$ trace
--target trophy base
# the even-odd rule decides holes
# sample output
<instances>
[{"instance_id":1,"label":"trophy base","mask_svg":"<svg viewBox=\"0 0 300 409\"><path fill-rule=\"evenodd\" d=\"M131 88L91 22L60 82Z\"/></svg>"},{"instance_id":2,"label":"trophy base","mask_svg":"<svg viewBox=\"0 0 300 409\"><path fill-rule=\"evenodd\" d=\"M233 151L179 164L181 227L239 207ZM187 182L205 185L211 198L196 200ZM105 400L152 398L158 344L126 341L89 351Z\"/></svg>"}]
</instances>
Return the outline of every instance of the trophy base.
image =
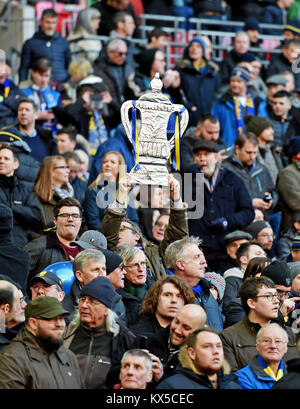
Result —
<instances>
[{"instance_id":1,"label":"trophy base","mask_svg":"<svg viewBox=\"0 0 300 409\"><path fill-rule=\"evenodd\" d=\"M141 167L139 169L135 166L130 173L130 181L132 184L149 185L153 185L169 187L168 178L169 173L166 168L167 167L159 166L160 167L148 165L146 166L142 165L138 165Z\"/></svg>"}]
</instances>

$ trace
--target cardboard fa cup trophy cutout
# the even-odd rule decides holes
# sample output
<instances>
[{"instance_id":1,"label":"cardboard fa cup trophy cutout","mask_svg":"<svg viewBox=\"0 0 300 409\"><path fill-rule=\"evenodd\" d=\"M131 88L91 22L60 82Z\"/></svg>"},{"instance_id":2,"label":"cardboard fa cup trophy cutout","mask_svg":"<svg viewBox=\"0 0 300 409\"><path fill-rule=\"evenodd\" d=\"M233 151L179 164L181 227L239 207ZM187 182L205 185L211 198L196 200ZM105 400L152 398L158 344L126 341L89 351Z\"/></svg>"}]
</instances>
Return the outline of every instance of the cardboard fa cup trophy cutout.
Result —
<instances>
[{"instance_id":1,"label":"cardboard fa cup trophy cutout","mask_svg":"<svg viewBox=\"0 0 300 409\"><path fill-rule=\"evenodd\" d=\"M121 119L126 133L133 146L135 154L135 167L130 173L131 184L152 185L168 186L168 175L167 162L169 160L175 170L180 170L180 149L181 137L188 124L189 116L186 108L182 105L171 103L168 97L161 92L162 86L162 82L159 78L159 74L157 72L150 83L151 92L143 94L137 101L127 101L122 104L121 109ZM173 133L173 136L168 141L167 134ZM138 110L140 114L140 120L136 119ZM130 109L132 120L129 119L129 113ZM172 150L173 152L171 159L170 157Z\"/></svg>"}]
</instances>

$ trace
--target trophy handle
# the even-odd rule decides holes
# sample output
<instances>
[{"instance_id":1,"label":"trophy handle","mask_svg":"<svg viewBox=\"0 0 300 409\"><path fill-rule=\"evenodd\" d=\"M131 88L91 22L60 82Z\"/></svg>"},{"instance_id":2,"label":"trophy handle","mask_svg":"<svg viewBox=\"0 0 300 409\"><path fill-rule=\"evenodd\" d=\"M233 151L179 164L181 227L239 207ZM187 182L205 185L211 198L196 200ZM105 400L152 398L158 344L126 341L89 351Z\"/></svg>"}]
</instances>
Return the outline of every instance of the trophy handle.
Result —
<instances>
[{"instance_id":1,"label":"trophy handle","mask_svg":"<svg viewBox=\"0 0 300 409\"><path fill-rule=\"evenodd\" d=\"M181 134L182 136L187 127L189 119L189 114L187 109L185 109L181 115L180 120L180 121Z\"/></svg>"},{"instance_id":2,"label":"trophy handle","mask_svg":"<svg viewBox=\"0 0 300 409\"><path fill-rule=\"evenodd\" d=\"M122 124L123 124L125 132L127 136L131 143L132 143L132 128L131 123L129 120L129 114L128 116L129 109L133 108L132 101L128 100L123 103L120 110Z\"/></svg>"}]
</instances>

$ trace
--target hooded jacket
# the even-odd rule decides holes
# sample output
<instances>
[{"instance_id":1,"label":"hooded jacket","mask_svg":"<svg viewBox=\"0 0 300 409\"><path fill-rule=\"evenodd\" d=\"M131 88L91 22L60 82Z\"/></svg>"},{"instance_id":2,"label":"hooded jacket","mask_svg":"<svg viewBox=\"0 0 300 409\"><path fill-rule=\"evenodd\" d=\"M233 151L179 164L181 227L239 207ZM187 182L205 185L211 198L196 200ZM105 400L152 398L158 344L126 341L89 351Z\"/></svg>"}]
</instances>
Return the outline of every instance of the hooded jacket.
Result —
<instances>
[{"instance_id":1,"label":"hooded jacket","mask_svg":"<svg viewBox=\"0 0 300 409\"><path fill-rule=\"evenodd\" d=\"M196 369L193 362L189 356L187 350L186 345L180 349L179 360L181 365L176 369L175 373L171 376L163 379L155 389L214 389L212 382L209 379L207 375L201 375L197 374ZM224 373L221 368L217 373L217 389L241 389L234 374L230 375Z\"/></svg>"},{"instance_id":2,"label":"hooded jacket","mask_svg":"<svg viewBox=\"0 0 300 409\"><path fill-rule=\"evenodd\" d=\"M219 75L219 69L217 65L212 62L204 60L205 64L204 68L199 71L195 68L192 62L189 58L184 58L176 62L176 68L180 74L180 79L181 83L180 86L185 96L185 105L189 112L189 126L195 126L200 116L205 113L209 112L212 106L214 98L218 90L221 85L221 81ZM198 107L194 112L190 109L194 106Z\"/></svg>"},{"instance_id":3,"label":"hooded jacket","mask_svg":"<svg viewBox=\"0 0 300 409\"><path fill-rule=\"evenodd\" d=\"M52 73L52 78L59 82L65 82L69 79L68 69L71 59L71 54L69 44L67 40L59 34L56 31L53 36L47 36L40 28L33 36L25 42L22 48L19 72L19 82L27 80L29 70L38 59L45 58L50 61L53 68Z\"/></svg>"}]
</instances>

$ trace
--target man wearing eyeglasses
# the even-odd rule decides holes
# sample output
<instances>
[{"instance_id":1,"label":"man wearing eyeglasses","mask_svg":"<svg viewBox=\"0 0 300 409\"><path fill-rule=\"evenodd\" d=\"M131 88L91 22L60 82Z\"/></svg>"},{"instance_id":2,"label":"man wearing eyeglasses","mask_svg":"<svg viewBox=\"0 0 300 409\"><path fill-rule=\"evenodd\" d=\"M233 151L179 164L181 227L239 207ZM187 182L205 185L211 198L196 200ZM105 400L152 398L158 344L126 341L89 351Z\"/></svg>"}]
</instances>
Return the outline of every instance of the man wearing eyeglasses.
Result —
<instances>
[{"instance_id":1,"label":"man wearing eyeglasses","mask_svg":"<svg viewBox=\"0 0 300 409\"><path fill-rule=\"evenodd\" d=\"M295 308L295 302L299 301L300 299L299 297L291 297L292 280L292 273L288 264L284 261L275 260L271 263L263 270L261 275L272 279L275 284L276 290L279 295L280 303L280 310L278 318L284 320L285 323L290 326L291 324L291 315Z\"/></svg>"},{"instance_id":2,"label":"man wearing eyeglasses","mask_svg":"<svg viewBox=\"0 0 300 409\"><path fill-rule=\"evenodd\" d=\"M80 203L74 198L66 198L60 200L54 208L54 216L53 220L57 229L49 233L28 243L25 247L25 249L31 257L31 265L29 275L29 283L31 278L42 271L48 266L54 263L64 261L69 261L74 259L78 253L78 246L71 243L75 241L80 229L82 220L82 209Z\"/></svg>"},{"instance_id":3,"label":"man wearing eyeglasses","mask_svg":"<svg viewBox=\"0 0 300 409\"><path fill-rule=\"evenodd\" d=\"M246 279L239 288L239 294L242 305L245 311L245 316L243 320L223 330L220 334L224 348L225 358L229 364L232 374L246 366L256 354L256 336L261 327L272 322L277 322L285 329L288 335L287 354L283 357L285 361L299 356L296 347L296 340L294 332L280 320L278 322L278 312L280 305L280 296L277 291L274 282L268 277L260 276L262 277L254 277Z\"/></svg>"},{"instance_id":4,"label":"man wearing eyeglasses","mask_svg":"<svg viewBox=\"0 0 300 409\"><path fill-rule=\"evenodd\" d=\"M49 270L45 270L33 277L30 283L31 295L31 299L33 300L38 297L43 296L49 296L57 298L61 303L64 298L65 294L63 290L63 284L60 278L56 274Z\"/></svg>"},{"instance_id":5,"label":"man wearing eyeglasses","mask_svg":"<svg viewBox=\"0 0 300 409\"><path fill-rule=\"evenodd\" d=\"M0 351L13 340L18 333L24 326L25 317L24 312L26 306L26 302L22 292L11 280L8 276L6 280L1 277L0 284Z\"/></svg>"},{"instance_id":6,"label":"man wearing eyeglasses","mask_svg":"<svg viewBox=\"0 0 300 409\"><path fill-rule=\"evenodd\" d=\"M107 277L98 277L88 282L81 290L79 298L79 313L69 325L66 331L64 345L77 355L80 367L84 380L87 389L104 389L117 383L119 374L121 359L125 351L135 346L135 337L124 325L117 323L117 316L112 310L115 291L110 281Z\"/></svg>"},{"instance_id":7,"label":"man wearing eyeglasses","mask_svg":"<svg viewBox=\"0 0 300 409\"><path fill-rule=\"evenodd\" d=\"M245 367L236 372L239 384L241 385L243 389L271 389L275 382L282 378L286 371L285 364L282 359L287 352L288 336L285 330L281 326L276 323L271 323L264 326L258 331L256 339L256 347L258 354L252 358L249 364Z\"/></svg>"},{"instance_id":8,"label":"man wearing eyeglasses","mask_svg":"<svg viewBox=\"0 0 300 409\"><path fill-rule=\"evenodd\" d=\"M63 336L65 329L65 316L68 312L64 310L60 302L54 297L44 296L46 297L39 297L29 303L25 308L26 327L22 329L12 342L4 349L0 355L0 389L82 389L84 386L77 359L75 355L63 346Z\"/></svg>"}]
</instances>

